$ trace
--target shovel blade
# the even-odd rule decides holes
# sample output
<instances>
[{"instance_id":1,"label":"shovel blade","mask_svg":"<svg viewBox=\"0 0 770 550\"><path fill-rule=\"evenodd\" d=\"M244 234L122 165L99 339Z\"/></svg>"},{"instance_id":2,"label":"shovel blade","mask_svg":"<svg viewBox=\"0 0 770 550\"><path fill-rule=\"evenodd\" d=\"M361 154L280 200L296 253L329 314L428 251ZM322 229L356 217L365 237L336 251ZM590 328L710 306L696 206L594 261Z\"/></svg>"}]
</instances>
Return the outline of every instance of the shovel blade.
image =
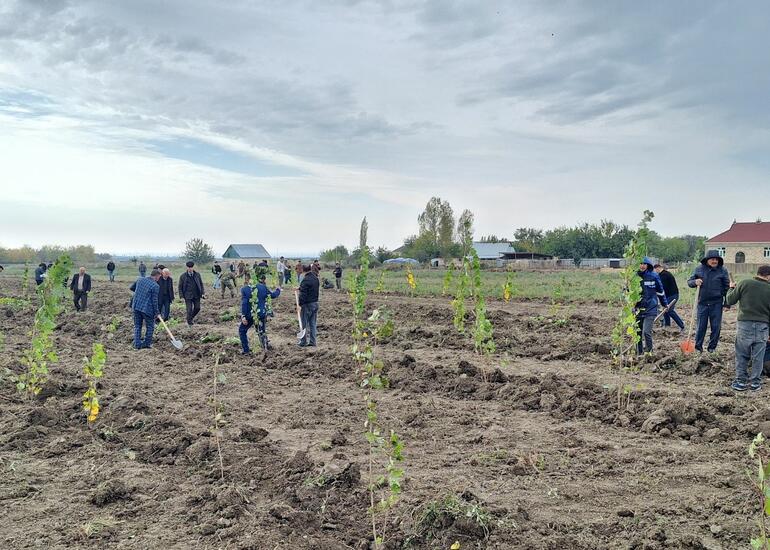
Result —
<instances>
[{"instance_id":1,"label":"shovel blade","mask_svg":"<svg viewBox=\"0 0 770 550\"><path fill-rule=\"evenodd\" d=\"M306 334L306 329L303 329L297 333L297 338L300 340L304 339L304 338Z\"/></svg>"},{"instance_id":2,"label":"shovel blade","mask_svg":"<svg viewBox=\"0 0 770 550\"><path fill-rule=\"evenodd\" d=\"M172 345L178 350L184 349L183 348L183 344L180 340L174 339L172 340L171 341Z\"/></svg>"},{"instance_id":3,"label":"shovel blade","mask_svg":"<svg viewBox=\"0 0 770 550\"><path fill-rule=\"evenodd\" d=\"M687 340L680 343L680 349L681 349L683 353L687 354L691 353L695 351L695 343L691 340Z\"/></svg>"}]
</instances>

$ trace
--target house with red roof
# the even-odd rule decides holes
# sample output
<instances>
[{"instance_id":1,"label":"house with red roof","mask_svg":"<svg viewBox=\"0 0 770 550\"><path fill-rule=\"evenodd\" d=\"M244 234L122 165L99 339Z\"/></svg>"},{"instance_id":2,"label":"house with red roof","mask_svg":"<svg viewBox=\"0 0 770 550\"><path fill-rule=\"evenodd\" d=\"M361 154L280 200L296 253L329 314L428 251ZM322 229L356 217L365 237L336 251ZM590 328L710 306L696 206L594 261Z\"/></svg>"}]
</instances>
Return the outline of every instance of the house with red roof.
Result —
<instances>
[{"instance_id":1,"label":"house with red roof","mask_svg":"<svg viewBox=\"0 0 770 550\"><path fill-rule=\"evenodd\" d=\"M747 263L754 264L765 264L770 263L770 222L764 222L758 220L754 222L740 222L734 221L730 229L711 238L706 241L706 249L716 249L724 259L726 263L737 264Z\"/></svg>"}]
</instances>

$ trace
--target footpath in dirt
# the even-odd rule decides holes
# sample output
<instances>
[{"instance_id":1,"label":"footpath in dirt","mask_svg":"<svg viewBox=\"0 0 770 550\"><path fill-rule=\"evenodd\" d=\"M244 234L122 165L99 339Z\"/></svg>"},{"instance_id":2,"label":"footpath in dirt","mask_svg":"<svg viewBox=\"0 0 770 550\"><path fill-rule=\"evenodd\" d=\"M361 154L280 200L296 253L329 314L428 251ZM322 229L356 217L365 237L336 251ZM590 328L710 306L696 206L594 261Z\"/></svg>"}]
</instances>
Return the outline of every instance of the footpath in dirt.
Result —
<instances>
[{"instance_id":1,"label":"footpath in dirt","mask_svg":"<svg viewBox=\"0 0 770 550\"><path fill-rule=\"evenodd\" d=\"M153 350L133 350L127 288L121 283L98 282L89 300L89 312L77 315L69 304L54 333L59 361L51 365L51 379L32 401L16 393L11 376L21 372L20 356L27 347L34 307L15 304L0 305L0 331L5 337L0 398L0 548L102 548L365 549L371 547L363 403L350 350L351 308L345 293L324 292L320 304L317 349L296 347L296 320L291 293L276 300L269 328L273 352L244 357L229 339L237 336L237 320L221 313L238 308L237 299L206 299L197 325L174 327L185 348L177 352L159 331ZM727 315L719 357L682 356L677 350L680 335L656 329L657 359L645 364L640 373L622 378L611 370L609 336L614 315L606 303L572 304L554 311L552 304L533 302L491 303L490 314L498 349L492 358L474 355L472 342L455 331L447 299L372 295L370 307L388 306L396 322L396 333L379 348L391 386L379 395L379 415L405 440L405 493L389 514L386 548L448 548L457 541L462 549L743 549L754 532L757 501L746 478L747 446L758 431L770 432L770 409L766 393L737 396L727 389L732 373L734 314ZM102 412L89 426L82 409L82 363L95 341L104 343L108 358L100 388ZM221 467L214 430L214 385L222 414ZM19 280L0 280L0 296L20 297ZM629 405L618 410L617 384L631 388ZM223 351L217 382L214 377L214 355Z\"/></svg>"}]
</instances>

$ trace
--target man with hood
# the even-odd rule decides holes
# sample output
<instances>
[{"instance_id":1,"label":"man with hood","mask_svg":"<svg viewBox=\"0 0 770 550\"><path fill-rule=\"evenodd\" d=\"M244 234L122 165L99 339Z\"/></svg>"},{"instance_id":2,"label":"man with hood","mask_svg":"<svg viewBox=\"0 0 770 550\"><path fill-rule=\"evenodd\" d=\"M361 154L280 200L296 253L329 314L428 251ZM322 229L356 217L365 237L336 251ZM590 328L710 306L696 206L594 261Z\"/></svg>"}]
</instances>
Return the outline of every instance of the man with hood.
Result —
<instances>
[{"instance_id":1,"label":"man with hood","mask_svg":"<svg viewBox=\"0 0 770 550\"><path fill-rule=\"evenodd\" d=\"M38 286L42 285L45 280L46 275L47 267L45 263L40 263L38 267L35 270L34 275L35 281Z\"/></svg>"},{"instance_id":2,"label":"man with hood","mask_svg":"<svg viewBox=\"0 0 770 550\"><path fill-rule=\"evenodd\" d=\"M665 308L668 303L660 277L654 269L652 260L648 257L644 257L637 273L641 279L640 283L642 288L641 297L637 305L638 332L641 338L637 345L637 354L641 356L643 352L651 354L653 350L653 330L654 320L657 315L659 301Z\"/></svg>"},{"instance_id":3,"label":"man with hood","mask_svg":"<svg viewBox=\"0 0 770 550\"><path fill-rule=\"evenodd\" d=\"M708 353L714 353L719 342L721 332L722 312L725 305L725 297L728 291L735 284L730 282L728 271L723 267L724 261L717 250L709 250L687 282L690 288L700 287L697 308L697 324L695 348L702 353L707 327L710 323L711 332L707 347Z\"/></svg>"}]
</instances>

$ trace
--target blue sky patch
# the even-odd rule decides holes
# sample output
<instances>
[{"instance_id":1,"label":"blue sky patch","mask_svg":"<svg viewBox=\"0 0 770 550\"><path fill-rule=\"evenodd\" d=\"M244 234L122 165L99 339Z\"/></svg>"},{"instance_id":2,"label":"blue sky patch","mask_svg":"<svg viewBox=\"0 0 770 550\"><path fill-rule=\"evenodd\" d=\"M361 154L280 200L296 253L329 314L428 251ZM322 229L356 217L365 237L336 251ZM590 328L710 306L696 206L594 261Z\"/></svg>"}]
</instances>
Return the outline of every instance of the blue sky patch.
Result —
<instances>
[{"instance_id":1,"label":"blue sky patch","mask_svg":"<svg viewBox=\"0 0 770 550\"><path fill-rule=\"evenodd\" d=\"M174 139L172 140L153 140L145 142L151 149L165 156L187 161L196 164L257 177L294 177L308 175L299 170L262 160L237 152L231 151L196 139Z\"/></svg>"}]
</instances>

